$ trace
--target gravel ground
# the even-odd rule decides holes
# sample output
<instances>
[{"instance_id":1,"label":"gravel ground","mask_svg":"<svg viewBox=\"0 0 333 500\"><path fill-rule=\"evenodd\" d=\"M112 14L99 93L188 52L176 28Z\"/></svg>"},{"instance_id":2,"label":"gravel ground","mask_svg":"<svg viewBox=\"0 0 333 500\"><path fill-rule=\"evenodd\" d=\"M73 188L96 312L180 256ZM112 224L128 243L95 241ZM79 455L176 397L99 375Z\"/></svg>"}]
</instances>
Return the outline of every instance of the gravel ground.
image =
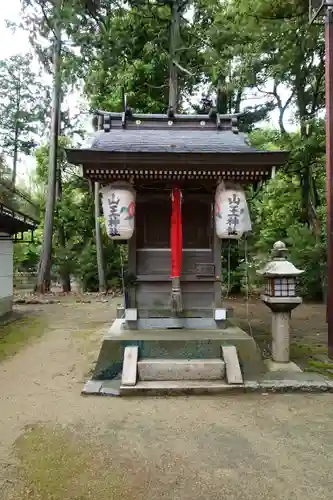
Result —
<instances>
[{"instance_id":1,"label":"gravel ground","mask_svg":"<svg viewBox=\"0 0 333 500\"><path fill-rule=\"evenodd\" d=\"M87 304L66 303L35 307L34 313L44 317L46 325L43 337L0 365L0 499L107 500L118 499L155 500L160 498L174 500L224 499L237 500L331 498L333 489L332 469L333 465L333 395L255 394L233 396L127 399L80 396L80 391L99 349L103 331L115 315L116 300L110 303L94 302Z\"/></svg>"}]
</instances>

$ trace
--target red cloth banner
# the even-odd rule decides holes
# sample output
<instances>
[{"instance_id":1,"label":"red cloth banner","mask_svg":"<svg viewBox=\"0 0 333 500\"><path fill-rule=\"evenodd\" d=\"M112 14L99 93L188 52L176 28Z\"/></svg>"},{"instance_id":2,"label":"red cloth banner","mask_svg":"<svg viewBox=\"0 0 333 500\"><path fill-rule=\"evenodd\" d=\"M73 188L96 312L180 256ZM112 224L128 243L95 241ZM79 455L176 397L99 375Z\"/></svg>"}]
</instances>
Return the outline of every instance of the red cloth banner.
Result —
<instances>
[{"instance_id":1,"label":"red cloth banner","mask_svg":"<svg viewBox=\"0 0 333 500\"><path fill-rule=\"evenodd\" d=\"M172 190L172 203L171 226L170 244L171 248L171 278L176 278L180 277L181 273L182 263L182 224L181 201L181 192L178 186L174 186Z\"/></svg>"}]
</instances>

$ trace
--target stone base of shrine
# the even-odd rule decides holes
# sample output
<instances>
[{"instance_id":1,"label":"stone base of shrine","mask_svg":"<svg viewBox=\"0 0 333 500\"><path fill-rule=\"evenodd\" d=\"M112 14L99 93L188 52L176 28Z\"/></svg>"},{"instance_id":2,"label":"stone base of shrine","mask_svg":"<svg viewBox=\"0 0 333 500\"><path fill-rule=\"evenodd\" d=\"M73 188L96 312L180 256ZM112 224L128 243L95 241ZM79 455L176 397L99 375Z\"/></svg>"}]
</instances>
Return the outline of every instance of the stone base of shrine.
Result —
<instances>
[{"instance_id":1,"label":"stone base of shrine","mask_svg":"<svg viewBox=\"0 0 333 500\"><path fill-rule=\"evenodd\" d=\"M252 337L238 327L231 326L220 329L157 329L127 330L123 319L116 319L104 337L99 355L92 378L96 380L109 380L121 378L125 348L129 346L138 346L139 359L151 359L170 360L174 359L197 360L204 360L221 359L221 345L231 345L236 347L240 365L244 377L258 377L267 370L261 356L260 350Z\"/></svg>"},{"instance_id":2,"label":"stone base of shrine","mask_svg":"<svg viewBox=\"0 0 333 500\"><path fill-rule=\"evenodd\" d=\"M333 382L320 374L303 372L293 363L275 363L268 360L264 361L254 339L238 327L228 326L221 329L162 329L128 330L123 319L116 319L104 337L92 379L87 381L82 391L84 395L124 396L137 395L171 395L216 393L277 392L297 391L302 392L333 392Z\"/></svg>"}]
</instances>

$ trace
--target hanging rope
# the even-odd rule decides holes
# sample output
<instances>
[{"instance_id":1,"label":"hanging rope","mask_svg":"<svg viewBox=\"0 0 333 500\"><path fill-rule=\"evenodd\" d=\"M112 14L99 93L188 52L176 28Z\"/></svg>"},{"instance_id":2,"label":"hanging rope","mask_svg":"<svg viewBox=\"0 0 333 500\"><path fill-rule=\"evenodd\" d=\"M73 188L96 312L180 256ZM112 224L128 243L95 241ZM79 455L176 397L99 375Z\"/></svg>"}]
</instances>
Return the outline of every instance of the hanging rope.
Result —
<instances>
[{"instance_id":1,"label":"hanging rope","mask_svg":"<svg viewBox=\"0 0 333 500\"><path fill-rule=\"evenodd\" d=\"M223 297L222 297L224 300L228 298L229 296L230 291L231 287L231 241L229 238L228 242L228 246L227 265L227 287L226 292L225 292Z\"/></svg>"},{"instance_id":2,"label":"hanging rope","mask_svg":"<svg viewBox=\"0 0 333 500\"><path fill-rule=\"evenodd\" d=\"M124 271L124 267L122 251L122 247L120 244L119 246L120 259L121 269L121 278L122 292L124 299L124 308L126 309L127 306L126 301L125 286Z\"/></svg>"},{"instance_id":3,"label":"hanging rope","mask_svg":"<svg viewBox=\"0 0 333 500\"><path fill-rule=\"evenodd\" d=\"M170 242L171 250L171 277L172 281L171 302L171 309L173 313L177 314L183 311L180 281L182 262L182 225L181 202L181 193L178 186L174 186L172 190L172 204Z\"/></svg>"},{"instance_id":4,"label":"hanging rope","mask_svg":"<svg viewBox=\"0 0 333 500\"><path fill-rule=\"evenodd\" d=\"M246 297L246 320L249 328L249 332L251 336L253 336L252 329L250 321L249 312L249 286L248 265L248 249L247 240L247 236L245 233L244 247L244 251L245 269L245 273L244 278L245 276Z\"/></svg>"}]
</instances>

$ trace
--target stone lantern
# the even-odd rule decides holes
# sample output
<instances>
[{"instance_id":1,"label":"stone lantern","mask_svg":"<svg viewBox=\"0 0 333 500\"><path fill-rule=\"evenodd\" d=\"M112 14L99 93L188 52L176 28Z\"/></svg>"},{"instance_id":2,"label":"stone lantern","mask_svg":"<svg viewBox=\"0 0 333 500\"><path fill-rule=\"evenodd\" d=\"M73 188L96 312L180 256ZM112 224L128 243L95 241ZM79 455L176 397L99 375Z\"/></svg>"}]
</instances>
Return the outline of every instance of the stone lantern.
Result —
<instances>
[{"instance_id":1,"label":"stone lantern","mask_svg":"<svg viewBox=\"0 0 333 500\"><path fill-rule=\"evenodd\" d=\"M298 269L290 262L286 258L287 249L283 242L279 241L274 244L272 254L272 259L259 274L263 276L265 281L265 288L264 293L261 297L262 301L272 310L272 358L274 362L281 363L289 363L290 340L289 327L289 323L292 310L302 303L302 298L296 295L296 279L303 271Z\"/></svg>"}]
</instances>

